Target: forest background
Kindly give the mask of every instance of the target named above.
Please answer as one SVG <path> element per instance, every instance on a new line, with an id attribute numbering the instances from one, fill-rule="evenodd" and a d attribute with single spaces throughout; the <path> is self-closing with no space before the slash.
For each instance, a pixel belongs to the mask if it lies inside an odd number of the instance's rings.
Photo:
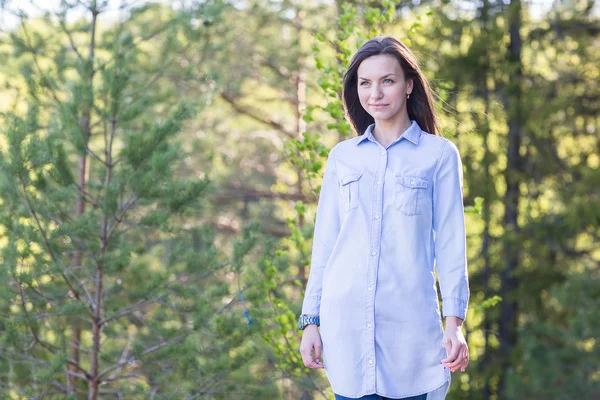
<path id="1" fill-rule="evenodd" d="M 465 373 L 455 373 L 448 399 L 600 399 L 600 137 L 599 133 L 600 79 L 599 6 L 592 1 L 379 1 L 221 0 L 163 2 L 79 0 L 21 2 L 1 0 L 0 9 L 0 395 L 1 399 L 333 399 L 323 372 L 304 369 L 298 352 L 300 335 L 295 327 L 310 266 L 311 239 L 320 180 L 328 149 L 352 135 L 340 104 L 341 76 L 352 52 L 376 33 L 394 35 L 413 49 L 434 88 L 444 136 L 456 143 L 463 158 L 471 300 L 464 331 L 470 346 L 471 364 Z"/>

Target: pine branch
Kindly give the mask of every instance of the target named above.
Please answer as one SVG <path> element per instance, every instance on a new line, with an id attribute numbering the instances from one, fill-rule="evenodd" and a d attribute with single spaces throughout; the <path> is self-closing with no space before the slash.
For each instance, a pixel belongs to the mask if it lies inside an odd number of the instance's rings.
<path id="1" fill-rule="evenodd" d="M 86 146 L 86 152 L 90 155 L 95 159 L 101 163 L 106 166 L 108 166 L 108 162 L 105 161 L 100 158 L 89 146 Z"/>
<path id="2" fill-rule="evenodd" d="M 76 279 L 79 284 L 79 285 L 84 291 L 87 299 L 93 310 L 95 310 L 96 306 L 89 291 L 84 283 L 79 277 L 71 268 L 67 267 L 64 268 Z"/>
<path id="3" fill-rule="evenodd" d="M 162 294 L 158 296 L 151 299 L 147 299 L 141 300 L 109 317 L 102 319 L 98 324 L 103 325 L 115 319 L 123 317 L 131 314 L 138 310 L 142 309 L 146 306 L 158 301 L 161 298 L 166 296 L 166 294 Z"/>
<path id="4" fill-rule="evenodd" d="M 270 191 L 262 191 L 249 186 L 245 186 L 238 184 L 233 184 L 227 189 L 231 189 L 225 193 L 218 194 L 213 197 L 218 204 L 222 204 L 233 201 L 242 200 L 248 201 L 251 200 L 258 201 L 262 199 L 276 199 L 296 201 L 300 200 L 304 202 L 310 199 L 303 193 L 282 193 Z"/>
<path id="5" fill-rule="evenodd" d="M 282 66 L 277 64 L 265 57 L 260 54 L 256 54 L 253 58 L 264 66 L 271 70 L 280 77 L 283 81 L 287 81 L 291 79 L 292 75 Z"/>
<path id="6" fill-rule="evenodd" d="M 96 198 L 90 193 L 81 187 L 78 183 L 74 182 L 73 185 L 75 185 L 77 189 L 79 194 L 83 197 L 84 201 L 88 202 L 91 205 L 97 208 L 101 207 L 100 206 L 99 200 Z M 86 196 L 90 198 L 86 198 L 86 197 Z"/>
<path id="7" fill-rule="evenodd" d="M 16 393 L 24 398 L 32 400 L 37 400 L 37 398 L 36 397 L 32 397 L 16 387 L 14 386 L 16 385 L 11 385 L 2 381 L 0 381 L 0 388 L 2 388 L 8 390 L 15 391 Z"/>
<path id="8" fill-rule="evenodd" d="M 85 62 L 82 56 L 78 50 L 75 44 L 72 36 L 72 32 L 67 28 L 65 20 L 66 14 L 59 18 L 59 24 L 65 34 L 67 34 L 71 47 L 81 62 Z"/>
<path id="9" fill-rule="evenodd" d="M 34 338 L 35 343 L 38 343 L 52 354 L 56 354 L 59 348 L 41 340 L 37 333 L 33 328 L 31 323 L 31 319 L 26 307 L 25 302 L 25 295 L 22 286 L 19 286 L 20 290 L 21 303 L 21 307 L 25 315 L 28 322 L 28 327 Z M 91 378 L 90 377 L 89 373 L 79 365 L 80 364 L 71 360 L 67 360 L 67 363 L 73 366 L 83 372 L 87 379 Z"/>
<path id="10" fill-rule="evenodd" d="M 187 332 L 170 340 L 166 340 L 144 351 L 140 354 L 139 358 L 154 352 L 169 345 L 178 343 L 185 339 L 192 331 L 185 331 Z M 131 356 L 123 359 L 102 371 L 98 375 L 101 385 L 109 381 L 101 378 L 107 375 L 108 373 L 136 360 L 136 355 Z M 144 302 L 139 302 L 125 310 L 123 310 L 119 316 L 130 315 L 137 309 L 154 301 L 156 301 L 165 296 L 161 295 L 151 300 L 144 304 Z M 236 297 L 216 311 L 213 315 L 217 315 L 238 302 L 237 297 Z M 253 283 L 259 279 L 255 278 L 240 292 L 243 293 L 254 284 Z M 116 319 L 118 317 L 117 314 L 104 321 Z"/>
<path id="11" fill-rule="evenodd" d="M 21 302 L 20 302 L 22 310 L 26 316 L 27 322 L 28 327 L 34 338 L 35 342 L 39 344 L 53 354 L 55 354 L 58 348 L 54 346 L 49 343 L 45 342 L 39 338 L 38 334 L 33 327 L 31 319 L 25 303 L 25 296 L 23 288 L 21 285 L 19 285 L 20 295 Z"/>
<path id="12" fill-rule="evenodd" d="M 144 374 L 140 373 L 130 373 L 132 374 L 128 374 L 119 376 L 112 378 L 103 379 L 100 384 L 106 384 L 120 380 L 134 378 L 142 376 L 146 376 Z"/>
<path id="13" fill-rule="evenodd" d="M 114 238 L 127 232 L 133 229 L 139 228 L 140 224 L 129 224 L 127 227 L 127 228 L 122 229 L 113 233 L 111 237 Z"/>
<path id="14" fill-rule="evenodd" d="M 131 340 L 128 340 L 128 341 L 123 350 L 120 358 L 119 362 L 121 362 L 127 359 L 131 350 Z M 113 371 L 108 378 L 108 379 L 112 379 L 118 376 L 118 372 L 119 374 L 122 368 L 118 368 L 114 370 Z"/>
<path id="15" fill-rule="evenodd" d="M 113 315 L 102 320 L 99 324 L 103 325 L 113 320 L 126 316 L 130 315 L 148 305 L 158 301 L 168 295 L 168 291 L 172 289 L 168 286 L 167 286 L 164 293 L 156 296 L 151 299 L 140 300 L 134 304 L 120 311 Z M 194 285 L 201 280 L 230 265 L 230 263 L 224 263 L 209 271 L 207 271 L 199 275 L 194 279 L 186 282 L 187 285 Z"/>
<path id="16" fill-rule="evenodd" d="M 38 72 L 42 77 L 44 81 L 48 83 L 48 88 L 52 97 L 57 104 L 62 106 L 62 102 L 59 99 L 54 89 L 50 86 L 50 81 L 43 71 L 39 64 L 37 55 L 37 51 L 33 48 L 29 34 L 25 23 L 23 19 L 21 24 L 26 40 L 28 48 L 27 49 L 31 54 L 36 68 Z"/>
<path id="17" fill-rule="evenodd" d="M 78 373 L 68 370 L 67 371 L 67 375 L 73 376 L 81 379 L 87 381 L 89 377 L 84 374 Z"/>
<path id="18" fill-rule="evenodd" d="M 185 339 L 191 332 L 187 330 L 187 332 L 172 339 L 164 341 L 143 351 L 138 358 L 140 358 L 157 351 L 165 347 L 170 345 L 179 343 Z M 127 364 L 136 360 L 136 356 L 132 355 L 126 359 L 118 362 L 107 368 L 98 374 L 98 378 L 102 384 L 106 381 L 102 378 L 110 372 Z"/>
<path id="19" fill-rule="evenodd" d="M 61 394 L 65 394 L 67 393 L 67 389 L 66 386 L 62 385 L 60 382 L 56 381 L 52 381 L 52 386 L 53 386 L 58 389 L 59 389 Z"/>
<path id="20" fill-rule="evenodd" d="M 149 40 L 161 33 L 169 27 L 169 24 L 164 23 L 160 28 L 141 38 L 139 40 L 121 48 L 121 51 L 126 52 L 133 48 L 135 48 L 140 45 L 140 44 Z M 115 62 L 113 57 L 102 64 L 99 65 L 98 70 L 102 70 L 108 66 L 111 62 Z"/>
<path id="21" fill-rule="evenodd" d="M 45 360 L 29 356 L 26 352 L 22 353 L 17 353 L 10 351 L 6 351 L 5 349 L 2 351 L 0 351 L 0 357 L 10 360 L 23 360 L 34 363 L 40 365 L 44 367 L 50 367 L 51 363 Z"/>
<path id="22" fill-rule="evenodd" d="M 48 240 L 46 233 L 44 229 L 41 225 L 41 223 L 35 210 L 34 210 L 28 195 L 27 194 L 27 188 L 22 176 L 20 172 L 18 175 L 18 179 L 21 185 L 22 190 L 25 201 L 29 211 L 36 223 L 38 229 L 41 235 L 44 242 L 45 246 L 48 251 L 50 256 L 55 263 L 57 259 L 53 252 Z"/>
<path id="23" fill-rule="evenodd" d="M 231 233 L 240 233 L 241 231 L 239 223 L 236 221 L 227 221 L 220 218 L 215 219 L 210 219 L 206 220 L 209 224 L 213 225 L 218 232 Z M 262 226 L 260 231 L 271 236 L 278 237 L 285 237 L 289 236 L 290 232 L 288 228 L 282 224 L 279 226 Z"/>
<path id="24" fill-rule="evenodd" d="M 109 222 L 109 229 L 107 234 L 108 236 L 106 239 L 107 243 L 113 237 L 115 236 L 115 232 L 118 227 L 125 219 L 127 213 L 140 197 L 136 194 L 130 199 L 124 202 L 120 209 L 120 215 L 115 219 L 115 223 L 111 226 Z"/>
<path id="25" fill-rule="evenodd" d="M 129 95 L 133 98 L 136 98 L 140 93 L 144 93 L 154 85 L 158 79 L 162 76 L 169 66 L 171 66 L 176 57 L 179 56 L 189 49 L 194 42 L 190 42 L 177 52 L 159 68 L 158 72 L 149 80 L 147 84 L 133 92 Z"/>
<path id="26" fill-rule="evenodd" d="M 274 120 L 267 116 L 260 116 L 257 111 L 249 109 L 251 108 L 241 106 L 235 99 L 233 95 L 225 91 L 220 92 L 222 98 L 226 101 L 239 113 L 247 116 L 259 122 L 269 125 L 289 138 L 294 138 L 296 137 L 295 133 L 288 130 L 280 123 Z"/>
<path id="27" fill-rule="evenodd" d="M 29 211 L 35 221 L 39 231 L 42 236 L 45 246 L 51 257 L 54 262 L 57 262 L 57 259 L 50 245 L 45 231 L 42 226 L 37 214 L 34 210 L 28 195 L 26 186 L 21 174 L 19 172 L 18 177 L 23 192 L 23 196 L 26 202 Z M 82 301 L 78 291 L 74 288 L 70 281 L 63 272 L 60 273 L 63 279 L 76 299 Z M 88 312 L 91 316 L 92 314 L 88 308 Z"/>

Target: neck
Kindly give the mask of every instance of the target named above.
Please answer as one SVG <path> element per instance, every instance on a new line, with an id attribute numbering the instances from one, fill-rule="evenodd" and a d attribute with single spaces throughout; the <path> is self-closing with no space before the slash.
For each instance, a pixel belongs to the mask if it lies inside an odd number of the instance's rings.
<path id="1" fill-rule="evenodd" d="M 375 120 L 375 126 L 373 129 L 372 133 L 375 138 L 381 145 L 385 147 L 401 136 L 411 125 L 411 122 L 406 112 L 398 118 L 385 120 Z"/>

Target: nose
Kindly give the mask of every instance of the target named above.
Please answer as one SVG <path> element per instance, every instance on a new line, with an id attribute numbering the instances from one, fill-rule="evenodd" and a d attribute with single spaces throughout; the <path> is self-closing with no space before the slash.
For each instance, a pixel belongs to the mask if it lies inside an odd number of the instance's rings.
<path id="1" fill-rule="evenodd" d="M 382 96 L 382 92 L 379 85 L 375 84 L 373 84 L 371 90 L 371 99 L 377 100 L 381 98 Z"/>

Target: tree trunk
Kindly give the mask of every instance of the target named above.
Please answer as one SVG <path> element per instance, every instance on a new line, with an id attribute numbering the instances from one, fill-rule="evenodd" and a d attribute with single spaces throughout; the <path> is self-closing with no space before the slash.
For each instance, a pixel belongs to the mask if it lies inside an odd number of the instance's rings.
<path id="1" fill-rule="evenodd" d="M 85 153 L 81 158 L 79 163 L 78 172 L 79 177 L 78 182 L 80 189 L 77 195 L 76 204 L 76 217 L 80 217 L 85 212 L 85 203 L 83 193 L 86 190 L 89 177 L 88 160 L 87 156 Z M 70 345 L 70 358 L 76 365 L 80 364 L 80 351 L 81 331 L 80 322 L 76 320 L 71 324 Z M 71 395 L 76 393 L 76 387 L 77 377 L 72 374 L 79 372 L 74 364 L 68 364 L 68 371 L 72 373 L 67 375 L 67 395 Z M 75 253 L 72 259 L 72 267 L 77 267 L 82 265 L 83 253 L 79 251 Z"/>
<path id="2" fill-rule="evenodd" d="M 298 57 L 295 85 L 296 91 L 296 135 L 298 140 L 302 140 L 303 134 L 306 130 L 306 124 L 303 118 L 306 111 L 306 82 L 305 61 L 303 56 Z M 298 50 L 301 54 L 303 50 L 301 45 L 302 41 L 303 21 L 305 14 L 304 10 L 298 9 L 297 14 L 296 32 L 298 43 Z M 306 269 L 304 263 L 300 262 L 298 265 L 298 278 L 302 283 L 302 287 L 305 287 L 307 283 Z M 297 168 L 296 171 L 297 180 L 296 185 L 296 193 L 303 193 L 303 176 L 304 172 L 301 168 Z M 297 227 L 302 228 L 305 223 L 304 215 L 300 215 L 297 221 Z"/>
<path id="3" fill-rule="evenodd" d="M 506 102 L 505 106 L 508 111 L 507 164 L 505 173 L 506 191 L 503 202 L 505 211 L 504 217 L 505 231 L 504 246 L 505 267 L 501 274 L 502 290 L 501 314 L 499 324 L 499 336 L 501 360 L 501 369 L 498 395 L 501 400 L 506 398 L 506 383 L 507 371 L 510 367 L 512 354 L 517 342 L 517 311 L 516 291 L 518 283 L 515 274 L 519 264 L 518 218 L 519 196 L 519 181 L 522 162 L 519 151 L 521 146 L 523 125 L 522 102 L 521 96 L 522 90 L 522 67 L 521 54 L 522 40 L 520 35 L 521 13 L 521 5 L 520 0 L 512 0 L 508 9 L 509 32 L 510 38 L 508 53 L 508 66 L 510 77 L 507 96 L 504 97 Z"/>
<path id="4" fill-rule="evenodd" d="M 482 214 L 484 225 L 483 232 L 481 253 L 483 260 L 483 269 L 482 276 L 484 297 L 487 298 L 491 297 L 489 285 L 491 265 L 490 246 L 490 237 L 491 215 L 490 202 L 493 195 L 493 178 L 490 171 L 491 157 L 492 155 L 489 148 L 489 142 L 490 126 L 489 122 L 490 108 L 490 90 L 488 87 L 488 78 L 491 72 L 489 54 L 485 51 L 485 59 L 483 75 L 484 78 L 481 90 L 484 103 L 484 112 L 482 118 L 481 128 L 483 139 L 484 154 L 483 158 L 484 176 L 484 201 L 482 207 Z M 490 370 L 490 356 L 491 350 L 489 344 L 489 339 L 492 328 L 492 322 L 488 312 L 484 309 L 483 321 L 484 343 L 484 351 L 482 359 L 479 365 L 479 373 L 484 376 L 484 382 L 483 397 L 488 400 L 491 396 L 491 389 L 489 381 L 487 377 Z M 486 41 L 489 40 L 487 33 L 491 27 L 490 26 L 489 17 L 490 5 L 488 0 L 483 0 L 481 11 L 481 31 L 484 36 Z"/>
<path id="5" fill-rule="evenodd" d="M 90 356 L 90 379 L 88 382 L 88 399 L 93 400 L 97 399 L 99 386 L 98 377 L 98 364 L 100 348 L 100 336 L 101 328 L 99 324 L 102 314 L 102 281 L 103 277 L 101 268 L 99 266 L 96 276 L 94 306 L 92 324 L 92 350 Z M 94 101 L 93 94 L 93 81 L 95 73 L 94 65 L 95 59 L 95 38 L 97 23 L 97 18 L 99 13 L 96 0 L 91 0 L 89 8 L 91 15 L 89 51 L 83 78 L 89 87 L 90 93 L 87 103 L 82 105 L 82 133 L 86 139 L 86 147 L 91 134 L 91 113 Z M 111 161 L 107 157 L 108 170 L 110 170 Z M 109 186 L 105 186 L 106 191 Z"/>

